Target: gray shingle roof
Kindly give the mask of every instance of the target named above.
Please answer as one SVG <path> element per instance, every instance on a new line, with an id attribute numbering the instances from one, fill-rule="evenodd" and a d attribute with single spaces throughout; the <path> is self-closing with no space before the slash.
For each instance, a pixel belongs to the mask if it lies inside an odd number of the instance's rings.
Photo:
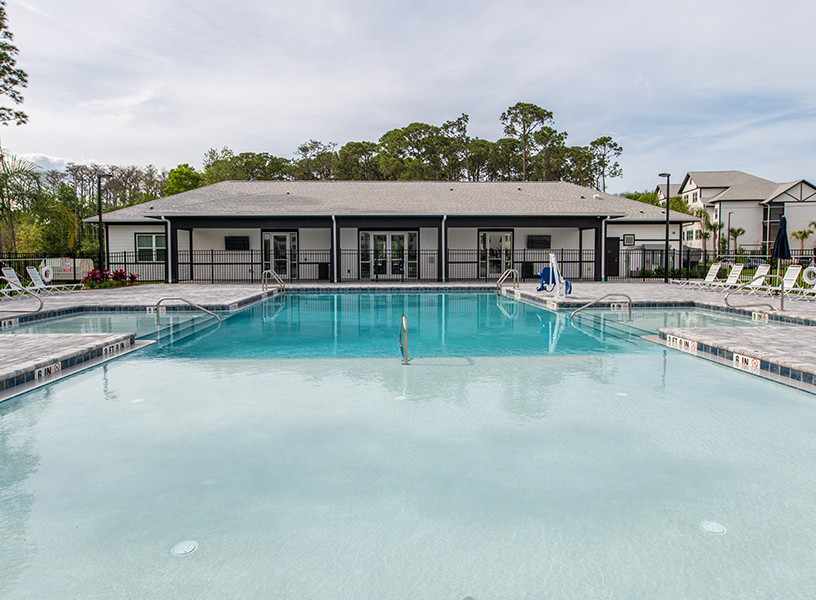
<path id="1" fill-rule="evenodd" d="M 294 181 L 225 181 L 172 196 L 106 213 L 103 218 L 105 222 L 116 223 L 134 222 L 160 216 L 284 216 L 373 215 L 581 215 L 606 216 L 631 221 L 658 221 L 666 218 L 661 208 L 564 182 L 452 182 Z M 672 220 L 696 220 L 686 215 L 672 212 Z"/>
<path id="2" fill-rule="evenodd" d="M 698 188 L 728 188 L 716 196 L 708 200 L 709 203 L 724 201 L 753 200 L 764 201 L 779 187 L 777 183 L 739 171 L 703 171 L 701 172 L 689 172 L 683 184 L 689 179 L 693 180 Z"/>

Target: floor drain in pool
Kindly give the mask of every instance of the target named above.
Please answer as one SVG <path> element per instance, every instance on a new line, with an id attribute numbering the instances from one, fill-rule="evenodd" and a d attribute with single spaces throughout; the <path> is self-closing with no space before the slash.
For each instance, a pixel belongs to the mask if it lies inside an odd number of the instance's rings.
<path id="1" fill-rule="evenodd" d="M 726 528 L 722 525 L 718 523 L 710 521 L 704 521 L 700 523 L 700 527 L 705 531 L 714 534 L 721 535 L 726 533 Z"/>
<path id="2" fill-rule="evenodd" d="M 177 543 L 172 549 L 172 553 L 177 556 L 183 556 L 188 555 L 195 551 L 198 547 L 197 541 L 188 540 Z"/>

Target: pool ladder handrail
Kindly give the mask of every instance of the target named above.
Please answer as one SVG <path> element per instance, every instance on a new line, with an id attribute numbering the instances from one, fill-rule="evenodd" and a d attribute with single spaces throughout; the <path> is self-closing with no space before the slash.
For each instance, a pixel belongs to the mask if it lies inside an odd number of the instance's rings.
<path id="1" fill-rule="evenodd" d="M 513 278 L 513 288 L 518 290 L 519 286 L 519 278 L 520 276 L 518 270 L 510 268 L 504 271 L 504 272 L 500 277 L 497 282 L 497 287 L 496 289 L 498 297 L 502 295 L 502 285 L 512 274 Z"/>
<path id="2" fill-rule="evenodd" d="M 620 293 L 611 293 L 605 295 L 582 306 L 572 312 L 570 316 L 571 320 L 579 311 L 585 310 L 584 309 L 594 305 L 603 300 L 610 297 L 623 297 L 627 299 L 628 303 L 629 321 L 633 321 L 632 312 L 632 306 L 633 302 L 630 296 Z"/>
<path id="3" fill-rule="evenodd" d="M 765 306 L 769 308 L 772 311 L 776 312 L 776 309 L 770 303 L 760 303 L 740 305 L 733 305 L 729 303 L 729 296 L 733 293 L 743 290 L 745 287 L 758 280 L 768 278 L 780 280 L 780 306 L 779 311 L 784 313 L 784 304 L 785 290 L 784 277 L 774 274 L 767 274 L 754 277 L 754 278 L 740 285 L 736 288 L 727 292 L 724 299 L 726 304 L 729 308 L 741 308 Z"/>
<path id="4" fill-rule="evenodd" d="M 211 311 L 199 305 L 194 303 L 187 299 L 179 297 L 162 297 L 157 303 L 155 308 L 156 316 L 156 324 L 159 325 L 160 323 L 160 307 L 161 303 L 167 300 L 176 300 L 184 302 L 191 306 L 204 312 L 216 318 L 219 324 L 221 323 L 221 319 L 218 315 Z"/>
<path id="5" fill-rule="evenodd" d="M 281 295 L 285 295 L 285 284 L 281 277 L 272 269 L 268 269 L 263 271 L 261 276 L 262 282 L 262 291 L 266 291 L 268 289 L 269 281 L 274 280 L 278 284 L 280 291 Z"/>
<path id="6" fill-rule="evenodd" d="M 407 320 L 404 314 L 402 314 L 399 335 L 399 345 L 403 359 L 403 365 L 408 365 L 407 336 Z"/>
<path id="7" fill-rule="evenodd" d="M 16 286 L 17 284 L 4 276 L 0 276 L 0 280 L 4 281 L 12 285 L 12 291 L 18 294 L 21 293 L 34 296 L 39 302 L 39 308 L 32 310 L 4 309 L 0 309 L 0 313 L 34 313 L 39 312 L 43 309 L 44 303 L 42 297 L 31 289 Z"/>

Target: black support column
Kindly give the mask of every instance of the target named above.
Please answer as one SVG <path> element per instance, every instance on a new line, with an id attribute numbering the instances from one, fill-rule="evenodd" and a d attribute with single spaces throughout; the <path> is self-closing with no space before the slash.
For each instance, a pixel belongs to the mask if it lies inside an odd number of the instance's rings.
<path id="1" fill-rule="evenodd" d="M 598 224 L 594 229 L 595 231 L 595 266 L 594 281 L 602 281 L 604 275 L 602 271 L 603 269 L 603 256 L 604 248 L 603 241 L 605 233 L 604 221 L 599 219 Z"/>

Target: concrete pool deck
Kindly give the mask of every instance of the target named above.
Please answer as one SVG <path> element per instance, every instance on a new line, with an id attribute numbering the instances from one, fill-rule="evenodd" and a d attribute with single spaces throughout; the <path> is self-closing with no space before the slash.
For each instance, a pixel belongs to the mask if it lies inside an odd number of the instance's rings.
<path id="1" fill-rule="evenodd" d="M 725 292 L 693 289 L 661 283 L 624 283 L 576 282 L 570 296 L 560 300 L 547 293 L 535 291 L 537 283 L 522 283 L 516 291 L 506 286 L 507 295 L 550 308 L 575 308 L 611 293 L 620 297 L 606 299 L 600 306 L 625 302 L 623 295 L 630 297 L 634 307 L 692 306 L 742 314 L 749 317 L 756 311 L 756 317 L 785 322 L 790 327 L 762 326 L 750 328 L 661 328 L 658 343 L 816 394 L 816 303 L 800 298 L 785 299 L 785 311 L 779 311 L 779 297 L 739 295 L 731 296 L 732 305 L 767 303 L 778 309 L 771 312 L 767 306 L 734 310 L 725 305 Z M 33 297 L 5 298 L 0 301 L 0 325 L 10 334 L 18 324 L 86 312 L 147 311 L 163 298 L 183 298 L 213 311 L 232 312 L 274 296 L 275 290 L 264 292 L 259 284 L 148 284 L 114 289 L 84 290 L 43 297 L 43 310 L 38 313 L 25 312 L 36 309 L 39 303 Z M 72 365 L 71 360 L 92 353 L 99 360 L 118 355 L 109 348 L 133 348 L 133 335 L 95 334 L 31 334 L 24 335 L 0 335 L 0 401 L 14 394 L 12 388 L 35 380 L 52 364 Z M 495 284 L 478 283 L 450 284 L 435 283 L 407 284 L 389 283 L 289 284 L 287 290 L 354 291 L 367 290 L 392 291 L 495 290 Z M 171 310 L 191 310 L 183 302 L 167 300 L 162 305 Z"/>

